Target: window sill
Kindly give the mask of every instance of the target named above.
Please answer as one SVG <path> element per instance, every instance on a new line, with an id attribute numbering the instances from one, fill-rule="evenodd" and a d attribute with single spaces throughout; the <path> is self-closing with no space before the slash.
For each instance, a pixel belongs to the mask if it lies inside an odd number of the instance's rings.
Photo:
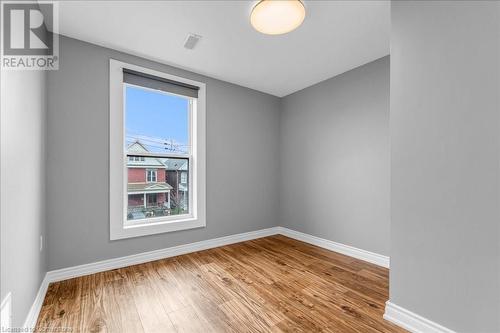
<path id="1" fill-rule="evenodd" d="M 205 221 L 194 217 L 189 216 L 185 218 L 174 220 L 168 219 L 158 220 L 154 222 L 128 225 L 124 224 L 121 228 L 111 229 L 110 232 L 110 240 L 116 240 L 137 237 L 184 230 L 205 227 L 206 225 Z"/>

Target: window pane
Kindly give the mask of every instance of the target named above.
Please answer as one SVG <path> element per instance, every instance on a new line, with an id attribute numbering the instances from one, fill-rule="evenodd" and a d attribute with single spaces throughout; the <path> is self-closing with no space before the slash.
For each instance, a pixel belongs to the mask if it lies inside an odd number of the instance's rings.
<path id="1" fill-rule="evenodd" d="M 140 143 L 142 151 L 152 152 L 185 154 L 189 154 L 189 100 L 184 97 L 169 94 L 159 91 L 155 91 L 144 88 L 134 86 L 126 85 L 125 92 L 126 148 L 129 152 L 129 147 L 135 143 Z M 142 160 L 138 156 L 136 160 Z"/>
<path id="2" fill-rule="evenodd" d="M 128 177 L 127 182 L 127 224 L 146 223 L 148 219 L 164 216 L 189 214 L 189 157 L 190 150 L 189 143 L 189 114 L 190 110 L 188 98 L 165 93 L 135 86 L 125 85 L 126 148 Z M 145 157 L 140 153 L 168 153 L 186 155 L 185 158 Z"/>
<path id="3" fill-rule="evenodd" d="M 187 214 L 189 213 L 189 159 L 185 158 L 164 158 L 146 157 L 144 161 L 131 161 L 127 159 L 128 178 L 127 183 L 128 198 L 127 217 L 127 221 L 140 220 L 156 217 Z"/>

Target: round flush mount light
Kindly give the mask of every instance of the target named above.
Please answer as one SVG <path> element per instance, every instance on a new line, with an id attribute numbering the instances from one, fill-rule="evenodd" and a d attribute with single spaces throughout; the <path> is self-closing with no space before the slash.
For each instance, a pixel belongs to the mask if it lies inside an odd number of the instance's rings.
<path id="1" fill-rule="evenodd" d="M 299 0 L 261 0 L 256 4 L 251 13 L 250 20 L 253 27 L 258 31 L 265 34 L 274 35 L 284 34 L 294 30 L 301 25 L 305 17 L 305 8 L 303 3 Z"/>

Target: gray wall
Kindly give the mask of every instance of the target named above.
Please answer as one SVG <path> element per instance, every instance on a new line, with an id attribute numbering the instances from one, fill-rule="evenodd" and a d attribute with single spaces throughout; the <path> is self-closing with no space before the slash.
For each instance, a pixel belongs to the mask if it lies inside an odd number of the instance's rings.
<path id="1" fill-rule="evenodd" d="M 389 231 L 390 227 L 389 204 L 389 56 L 387 56 L 286 97 L 282 101 L 280 146 L 281 160 L 280 195 L 281 225 L 299 231 L 385 255 L 389 254 Z"/>
<path id="2" fill-rule="evenodd" d="M 206 239 L 275 226 L 278 218 L 278 162 L 279 99 L 272 96 L 101 47 L 65 37 L 60 38 L 60 70 L 49 73 L 48 82 L 48 119 L 47 202 L 49 266 L 50 270 L 148 251 Z M 207 86 L 207 224 L 206 228 L 114 241 L 109 241 L 108 176 L 109 110 L 109 57 L 205 82 Z"/>
<path id="3" fill-rule="evenodd" d="M 1 225 L 1 299 L 3 300 L 8 292 L 12 292 L 12 324 L 17 327 L 22 325 L 34 300 L 46 270 L 46 251 L 39 251 L 39 237 L 45 234 L 45 135 L 46 103 L 46 73 L 42 71 L 1 71 L 1 139 L 1 169 L 0 173 L 1 189 L 0 197 Z"/>
<path id="4" fill-rule="evenodd" d="M 391 251 L 390 300 L 396 304 L 458 332 L 499 332 L 500 270 L 499 233 L 499 141 L 500 137 L 499 118 L 499 3 L 453 1 L 435 2 L 418 2 L 392 1 L 391 64 L 391 215 Z"/>

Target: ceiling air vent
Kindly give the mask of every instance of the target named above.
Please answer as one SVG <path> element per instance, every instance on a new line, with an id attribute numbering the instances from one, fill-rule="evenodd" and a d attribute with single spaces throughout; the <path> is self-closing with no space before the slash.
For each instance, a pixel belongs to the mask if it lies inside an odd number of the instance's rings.
<path id="1" fill-rule="evenodd" d="M 187 49 L 194 49 L 194 48 L 197 44 L 201 38 L 203 36 L 201 36 L 194 34 L 189 34 L 186 39 L 184 43 L 184 47 Z"/>

